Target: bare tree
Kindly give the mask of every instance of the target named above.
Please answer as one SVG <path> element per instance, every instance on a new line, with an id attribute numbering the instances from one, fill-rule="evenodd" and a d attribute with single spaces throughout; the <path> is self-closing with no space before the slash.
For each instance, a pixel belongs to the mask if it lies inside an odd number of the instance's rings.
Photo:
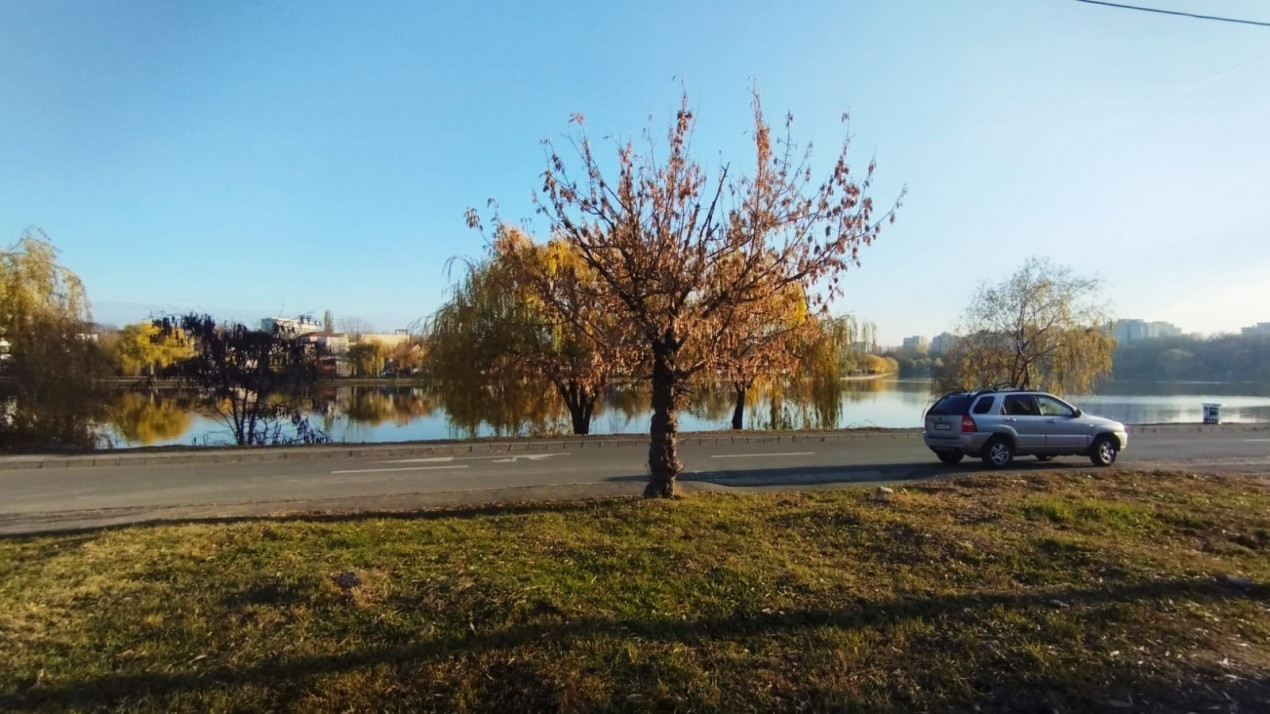
<path id="1" fill-rule="evenodd" d="M 361 340 L 364 335 L 375 333 L 375 326 L 368 321 L 357 317 L 349 317 L 347 318 L 340 318 L 335 322 L 340 332 L 347 334 L 351 341 L 355 342 Z"/>
<path id="2" fill-rule="evenodd" d="M 1076 275 L 1070 268 L 1032 257 L 1003 283 L 982 285 L 964 314 L 960 337 L 944 357 L 944 367 L 936 374 L 935 389 L 940 390 L 985 386 L 1000 386 L 1041 389 L 1058 393 L 1091 391 L 1097 379 L 1111 372 L 1115 342 L 1103 329 L 1108 321 L 1098 280 Z"/>
<path id="3" fill-rule="evenodd" d="M 156 318 L 153 322 L 160 338 L 180 339 L 189 343 L 191 355 L 167 368 L 165 373 L 178 379 L 195 394 L 201 405 L 228 427 L 237 446 L 252 446 L 329 442 L 328 435 L 310 426 L 304 407 L 304 395 L 311 392 L 318 378 L 316 361 L 309 347 L 275 328 L 271 331 L 253 330 L 239 324 L 218 325 L 211 316 L 192 314 Z"/>
<path id="4" fill-rule="evenodd" d="M 809 147 L 802 151 L 790 141 L 791 116 L 786 118 L 784 140 L 774 139 L 755 91 L 753 101 L 755 167 L 749 177 L 725 165 L 712 177 L 692 156 L 690 142 L 695 119 L 685 96 L 662 148 L 646 130 L 647 149 L 639 154 L 630 143 L 617 147 L 616 174 L 610 179 L 582 129 L 582 116 L 574 115 L 578 133 L 572 141 L 582 168 L 579 176 L 571 172 L 550 142 L 538 210 L 551 220 L 555 240 L 567 244 L 598 281 L 577 280 L 576 291 L 563 291 L 533 268 L 536 252 L 512 249 L 510 262 L 543 299 L 565 317 L 616 348 L 631 348 L 651 380 L 652 408 L 647 496 L 672 497 L 682 465 L 677 457 L 678 414 L 685 390 L 693 376 L 716 368 L 727 346 L 736 342 L 745 325 L 778 322 L 786 306 L 777 298 L 793 286 L 801 286 L 811 312 L 822 309 L 841 292 L 840 274 L 859 263 L 859 249 L 877 239 L 882 223 L 894 217 L 894 207 L 878 217 L 867 194 L 875 168 L 871 162 L 858 183 L 849 173 L 846 141 L 823 181 L 813 181 Z M 594 323 L 595 314 L 621 315 L 616 328 Z M 469 225 L 481 227 L 476 211 L 468 211 Z"/>

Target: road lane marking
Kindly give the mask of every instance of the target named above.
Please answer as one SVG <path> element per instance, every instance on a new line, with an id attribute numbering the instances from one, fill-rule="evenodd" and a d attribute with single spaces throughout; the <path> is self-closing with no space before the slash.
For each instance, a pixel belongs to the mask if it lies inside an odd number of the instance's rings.
<path id="1" fill-rule="evenodd" d="M 531 460 L 540 460 L 560 456 L 570 456 L 571 452 L 561 452 L 559 453 L 519 454 L 514 455 L 506 454 L 482 456 L 456 457 L 452 456 L 430 457 L 398 460 L 378 461 L 374 463 L 398 464 L 415 463 L 447 463 L 459 460 L 491 460 L 496 463 L 505 462 L 511 462 L 521 458 Z"/>
<path id="2" fill-rule="evenodd" d="M 513 463 L 521 459 L 532 461 L 540 460 L 555 456 L 568 454 L 557 454 L 546 453 L 542 454 L 533 454 L 515 455 L 503 458 L 496 458 L 492 459 L 492 463 Z"/>
<path id="3" fill-rule="evenodd" d="M 1244 440 L 1247 442 L 1254 442 L 1259 443 L 1270 442 L 1270 438 L 1249 438 Z"/>
<path id="4" fill-rule="evenodd" d="M 330 472 L 332 474 L 350 474 L 409 471 L 428 470 L 461 469 L 469 468 L 469 465 L 463 464 L 457 464 L 455 465 L 429 466 L 406 467 L 350 470 L 338 470 Z"/>
<path id="5" fill-rule="evenodd" d="M 424 463 L 447 462 L 452 462 L 455 458 L 452 456 L 444 456 L 440 457 L 433 457 L 397 460 L 378 461 L 374 463 Z"/>
<path id="6" fill-rule="evenodd" d="M 798 456 L 805 456 L 814 455 L 815 452 L 782 452 L 780 453 L 737 454 L 719 455 L 713 455 L 710 457 L 716 459 L 727 458 L 752 458 L 775 457 Z"/>

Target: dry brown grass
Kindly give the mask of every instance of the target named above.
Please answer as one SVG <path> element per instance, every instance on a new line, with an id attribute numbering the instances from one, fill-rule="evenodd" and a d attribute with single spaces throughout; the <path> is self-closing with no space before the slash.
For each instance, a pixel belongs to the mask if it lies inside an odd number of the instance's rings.
<path id="1" fill-rule="evenodd" d="M 1139 472 L 1063 473 L 979 477 L 921 485 L 879 501 L 866 491 L 696 496 L 673 502 L 619 501 L 529 505 L 472 511 L 152 526 L 0 541 L 0 710 L 674 711 L 1163 711 L 1270 711 L 1270 508 L 1270 487 L 1255 478 Z M 342 588 L 334 578 L 347 570 L 357 574 L 358 586 Z M 1217 581 L 1227 573 L 1250 579 L 1251 586 Z"/>

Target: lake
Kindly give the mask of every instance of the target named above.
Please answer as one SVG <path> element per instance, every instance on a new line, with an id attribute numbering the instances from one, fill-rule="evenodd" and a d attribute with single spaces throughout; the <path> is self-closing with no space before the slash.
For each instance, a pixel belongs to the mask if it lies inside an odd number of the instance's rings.
<path id="1" fill-rule="evenodd" d="M 452 397 L 448 410 L 444 393 L 426 386 L 360 387 L 324 386 L 313 396 L 309 413 L 312 425 L 324 430 L 335 442 L 360 443 L 499 436 L 569 434 L 569 420 L 551 400 L 518 397 L 516 403 Z M 1222 403 L 1222 422 L 1270 422 L 1270 389 L 1248 383 L 1124 382 L 1107 385 L 1094 395 L 1074 396 L 1069 400 L 1088 412 L 1129 423 L 1201 423 L 1203 403 Z M 860 427 L 919 428 L 924 409 L 933 401 L 930 380 L 883 379 L 845 382 L 837 417 L 809 403 L 786 398 L 773 411 L 771 399 L 761 393 L 752 399 L 745 417 L 746 428 L 768 428 L 774 423 L 781 428 Z M 176 393 L 160 391 L 152 393 L 130 392 L 119 395 L 110 409 L 106 438 L 116 447 L 231 443 L 227 429 L 210 416 L 192 409 Z M 617 390 L 598 409 L 592 423 L 592 434 L 644 434 L 648 429 L 647 395 L 636 390 Z M 731 427 L 732 394 L 726 390 L 695 393 L 680 418 L 681 432 L 725 430 Z"/>

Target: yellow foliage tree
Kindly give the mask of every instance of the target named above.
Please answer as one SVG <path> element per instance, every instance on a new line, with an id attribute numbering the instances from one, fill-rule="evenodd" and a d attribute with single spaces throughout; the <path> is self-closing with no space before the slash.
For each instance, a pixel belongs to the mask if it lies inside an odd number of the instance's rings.
<path id="1" fill-rule="evenodd" d="M 382 372 L 389 354 L 387 348 L 381 343 L 373 341 L 359 343 L 350 347 L 347 356 L 353 367 L 354 375 L 360 377 L 378 377 Z"/>
<path id="2" fill-rule="evenodd" d="M 894 374 L 898 372 L 898 363 L 893 359 L 874 354 L 862 355 L 860 363 L 861 367 L 868 375 L 879 375 Z"/>
<path id="3" fill-rule="evenodd" d="M 3 363 L 8 375 L 14 378 L 17 409 L 0 418 L 0 448 L 42 448 L 50 445 L 88 447 L 96 444 L 95 426 L 102 402 L 96 391 L 107 368 L 107 359 L 89 335 L 89 309 L 84 287 L 75 273 L 57 263 L 57 250 L 40 231 L 29 230 L 8 250 L 0 250 L 0 338 L 9 343 L 10 356 Z"/>
<path id="4" fill-rule="evenodd" d="M 150 322 L 128 325 L 121 331 L 115 347 L 115 357 L 123 374 L 130 376 L 144 374 L 153 376 L 157 370 L 163 369 L 177 362 L 192 357 L 194 352 L 183 332 L 177 328 L 170 334 L 163 334 L 159 327 Z"/>

